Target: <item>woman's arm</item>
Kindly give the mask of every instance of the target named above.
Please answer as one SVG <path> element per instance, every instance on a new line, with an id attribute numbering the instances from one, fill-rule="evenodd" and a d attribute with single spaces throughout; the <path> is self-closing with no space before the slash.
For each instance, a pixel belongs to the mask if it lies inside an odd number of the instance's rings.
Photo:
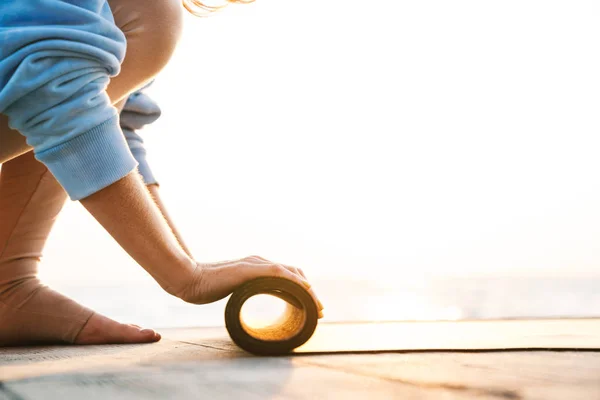
<path id="1" fill-rule="evenodd" d="M 165 291 L 190 303 L 201 304 L 212 302 L 224 298 L 240 285 L 251 279 L 266 276 L 282 277 L 293 281 L 307 288 L 321 310 L 322 305 L 312 290 L 302 271 L 294 267 L 273 262 L 257 256 L 252 256 L 237 260 L 215 263 L 198 263 L 188 255 L 177 239 L 158 207 L 154 202 L 138 173 L 132 172 L 124 178 L 82 200 L 82 204 L 111 235 L 161 286 Z"/>

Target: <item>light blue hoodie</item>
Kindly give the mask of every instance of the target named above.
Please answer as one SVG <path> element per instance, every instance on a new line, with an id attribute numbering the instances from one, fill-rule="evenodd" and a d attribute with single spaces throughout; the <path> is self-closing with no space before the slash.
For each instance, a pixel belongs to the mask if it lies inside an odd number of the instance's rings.
<path id="1" fill-rule="evenodd" d="M 104 0 L 0 0 L 0 112 L 8 116 L 10 127 L 21 132 L 33 148 L 37 159 L 46 165 L 74 201 L 84 198 L 124 177 L 138 165 L 128 147 L 120 127 L 116 109 L 111 104 L 105 90 L 110 77 L 117 75 L 125 55 L 126 43 L 124 35 L 115 24 L 108 3 Z"/>
<path id="2" fill-rule="evenodd" d="M 138 133 L 144 126 L 152 123 L 159 118 L 161 114 L 161 110 L 157 103 L 152 100 L 148 95 L 143 92 L 147 86 L 131 94 L 128 98 L 120 114 L 120 124 L 130 149 L 138 164 L 138 169 L 146 185 L 155 184 L 159 184 L 153 173 L 146 158 L 146 152 L 143 139 Z"/>

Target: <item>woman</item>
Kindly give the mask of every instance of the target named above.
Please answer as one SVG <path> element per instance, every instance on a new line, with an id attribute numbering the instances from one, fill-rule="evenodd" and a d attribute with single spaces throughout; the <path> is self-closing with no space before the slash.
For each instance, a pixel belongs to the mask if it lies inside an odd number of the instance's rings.
<path id="1" fill-rule="evenodd" d="M 193 258 L 170 220 L 145 162 L 140 140 L 135 134 L 136 122 L 125 127 L 126 139 L 117 114 L 125 105 L 122 124 L 128 125 L 127 112 L 140 113 L 150 120 L 157 116 L 158 110 L 148 99 L 129 95 L 149 83 L 169 60 L 180 34 L 182 23 L 182 8 L 179 0 L 91 0 L 84 2 L 72 0 L 0 1 L 0 162 L 2 166 L 0 176 L 0 346 L 55 342 L 85 344 L 154 342 L 161 336 L 152 330 L 119 323 L 96 313 L 42 285 L 36 277 L 38 264 L 46 238 L 67 196 L 80 202 L 128 253 L 169 293 L 187 302 L 198 304 L 213 302 L 226 296 L 242 283 L 260 276 L 284 277 L 307 287 L 322 310 L 301 269 L 253 256 L 231 261 L 200 263 Z"/>

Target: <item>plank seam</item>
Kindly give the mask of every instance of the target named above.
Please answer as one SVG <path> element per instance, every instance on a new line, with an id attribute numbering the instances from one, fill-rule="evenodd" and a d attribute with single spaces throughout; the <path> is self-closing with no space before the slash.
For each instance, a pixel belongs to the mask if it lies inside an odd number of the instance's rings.
<path id="1" fill-rule="evenodd" d="M 282 356 L 287 356 L 291 355 L 298 356 L 338 355 L 367 354 L 385 354 L 389 353 L 394 354 L 425 353 L 495 353 L 518 352 L 600 352 L 600 348 L 557 348 L 529 347 L 506 347 L 508 348 L 454 349 L 439 349 L 434 348 L 430 349 L 398 349 L 376 350 L 348 350 L 316 351 L 303 351 L 300 347 L 300 351 L 288 354 Z"/>
<path id="2" fill-rule="evenodd" d="M 176 340 L 181 343 L 193 345 L 202 347 L 214 349 L 224 351 L 230 351 L 230 350 L 218 347 L 211 346 L 203 344 L 185 341 L 180 340 Z"/>

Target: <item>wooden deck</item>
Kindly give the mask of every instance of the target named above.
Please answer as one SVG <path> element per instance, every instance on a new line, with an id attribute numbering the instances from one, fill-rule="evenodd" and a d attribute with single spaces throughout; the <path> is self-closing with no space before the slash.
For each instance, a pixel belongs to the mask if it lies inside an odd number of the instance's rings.
<path id="1" fill-rule="evenodd" d="M 0 400 L 51 399 L 196 399 L 396 399 L 600 399 L 600 351 L 595 347 L 600 340 L 600 320 L 559 320 L 555 321 L 524 321 L 472 323 L 424 323 L 349 325 L 322 325 L 302 353 L 283 357 L 255 357 L 241 351 L 231 344 L 222 328 L 164 330 L 162 342 L 148 345 L 7 348 L 0 350 Z M 385 347 L 394 343 L 400 352 L 342 354 L 325 352 L 327 346 L 336 351 L 344 351 L 343 346 L 364 347 L 373 339 L 372 346 L 388 341 Z M 381 341 L 365 336 L 367 332 L 386 332 Z M 444 343 L 463 348 L 463 352 L 444 348 Z M 492 351 L 481 351 L 482 344 L 498 346 Z M 525 347 L 531 350 L 498 350 L 505 347 Z M 551 347 L 564 349 L 559 351 L 545 350 Z M 405 332 L 404 336 L 393 338 L 399 332 Z M 435 348 L 448 350 L 431 352 Z"/>

